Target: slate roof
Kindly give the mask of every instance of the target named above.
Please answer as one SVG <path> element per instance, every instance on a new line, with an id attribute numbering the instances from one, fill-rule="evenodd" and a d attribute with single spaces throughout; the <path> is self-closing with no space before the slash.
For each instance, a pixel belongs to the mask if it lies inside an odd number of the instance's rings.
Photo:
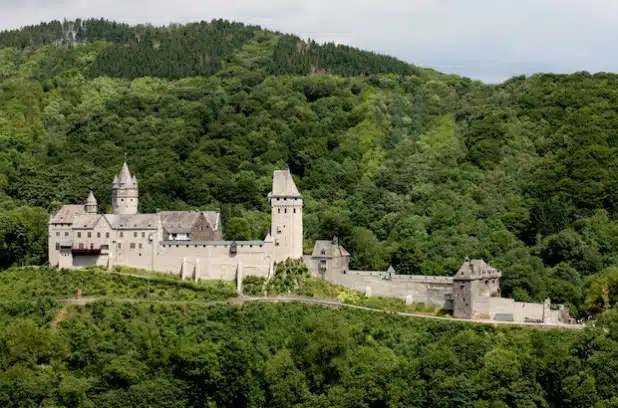
<path id="1" fill-rule="evenodd" d="M 158 229 L 158 214 L 143 214 L 127 215 L 107 214 L 105 216 L 113 229 L 125 230 L 140 229 Z"/>
<path id="2" fill-rule="evenodd" d="M 50 221 L 51 224 L 72 224 L 75 216 L 78 215 L 86 214 L 85 205 L 65 205 L 54 215 L 52 217 Z"/>
<path id="3" fill-rule="evenodd" d="M 316 242 L 312 253 L 312 257 L 324 258 L 325 257 L 329 258 L 338 257 L 345 257 L 351 255 L 340 245 L 334 245 L 332 240 L 321 240 Z"/>
<path id="4" fill-rule="evenodd" d="M 96 205 L 97 203 L 97 201 L 92 191 L 90 191 L 86 201 L 87 206 L 88 205 Z"/>
<path id="5" fill-rule="evenodd" d="M 97 224 L 100 219 L 101 219 L 102 215 L 92 214 L 83 214 L 85 215 L 80 214 L 75 216 L 73 222 L 72 228 L 77 229 L 93 229 Z"/>
<path id="6" fill-rule="evenodd" d="M 271 196 L 274 197 L 301 197 L 301 194 L 300 194 L 289 170 L 275 170 L 273 176 L 273 182 Z"/>
<path id="7" fill-rule="evenodd" d="M 204 211 L 203 213 L 205 216 L 211 227 L 214 231 L 218 231 L 220 226 L 220 213 L 216 211 Z"/>
<path id="8" fill-rule="evenodd" d="M 455 276 L 455 279 L 466 280 L 471 280 L 489 278 L 497 278 L 501 277 L 501 272 L 497 270 L 489 265 L 483 260 L 470 260 L 466 259 L 464 263 Z"/>
<path id="9" fill-rule="evenodd" d="M 133 183 L 133 180 L 128 167 L 127 163 L 125 162 L 123 166 L 119 175 L 119 182 L 122 184 L 129 184 Z"/>
<path id="10" fill-rule="evenodd" d="M 209 211 L 205 212 L 197 211 L 169 211 L 157 213 L 161 219 L 163 228 L 169 233 L 174 234 L 190 233 L 198 218 L 203 214 L 213 230 L 218 230 L 219 226 L 219 213 L 215 211 Z"/>

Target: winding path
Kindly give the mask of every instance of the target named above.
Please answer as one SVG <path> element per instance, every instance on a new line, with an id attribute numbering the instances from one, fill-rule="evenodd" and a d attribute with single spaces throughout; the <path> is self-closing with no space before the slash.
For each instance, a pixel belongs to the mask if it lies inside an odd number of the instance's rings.
<path id="1" fill-rule="evenodd" d="M 85 297 L 78 300 L 74 299 L 63 299 L 58 301 L 67 304 L 81 306 L 107 300 L 123 303 L 152 303 L 174 305 L 180 305 L 191 304 L 203 306 L 208 306 L 218 304 L 231 304 L 240 305 L 251 302 L 284 303 L 291 303 L 296 302 L 330 307 L 355 309 L 379 313 L 391 314 L 408 317 L 440 320 L 452 322 L 471 323 L 485 324 L 496 326 L 519 326 L 546 329 L 565 329 L 576 330 L 583 329 L 586 325 L 562 325 L 538 323 L 526 323 L 510 322 L 487 320 L 471 320 L 415 313 L 403 312 L 392 312 L 374 308 L 343 303 L 336 300 L 292 295 L 271 297 L 254 297 L 241 295 L 227 300 L 205 301 L 178 300 L 178 301 L 141 299 L 133 298 L 97 297 Z"/>

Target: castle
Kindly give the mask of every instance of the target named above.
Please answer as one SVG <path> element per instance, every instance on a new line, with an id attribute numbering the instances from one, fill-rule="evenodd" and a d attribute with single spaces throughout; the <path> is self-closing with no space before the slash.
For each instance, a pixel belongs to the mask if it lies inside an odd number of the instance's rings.
<path id="1" fill-rule="evenodd" d="M 138 213 L 139 194 L 137 178 L 131 174 L 126 162 L 119 174 L 114 179 L 112 185 L 112 214 L 99 214 L 97 200 L 91 191 L 83 205 L 66 205 L 49 217 L 49 264 L 58 268 L 81 268 L 93 265 L 108 267 L 126 266 L 179 275 L 185 279 L 217 279 L 241 281 L 244 276 L 271 277 L 274 271 L 275 264 L 290 259 L 303 260 L 313 275 L 322 279 L 363 292 L 368 296 L 398 297 L 409 303 L 424 303 L 452 311 L 454 317 L 468 319 L 506 320 L 518 322 L 539 322 L 556 324 L 568 320 L 568 309 L 552 308 L 548 300 L 542 304 L 517 302 L 500 297 L 500 273 L 482 260 L 466 260 L 457 274 L 453 277 L 398 275 L 392 267 L 386 272 L 362 271 L 349 271 L 350 255 L 340 244 L 337 238 L 316 242 L 311 255 L 303 255 L 303 199 L 289 170 L 273 172 L 272 190 L 268 196 L 272 213 L 270 231 L 262 241 L 222 241 L 221 215 L 215 211 L 169 211 L 146 214 Z"/>

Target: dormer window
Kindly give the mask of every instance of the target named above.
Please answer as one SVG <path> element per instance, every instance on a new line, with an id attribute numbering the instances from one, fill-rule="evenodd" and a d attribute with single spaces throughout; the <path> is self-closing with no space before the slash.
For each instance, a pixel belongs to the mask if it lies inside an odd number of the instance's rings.
<path id="1" fill-rule="evenodd" d="M 321 255 L 326 255 L 326 250 L 324 249 L 321 250 Z"/>

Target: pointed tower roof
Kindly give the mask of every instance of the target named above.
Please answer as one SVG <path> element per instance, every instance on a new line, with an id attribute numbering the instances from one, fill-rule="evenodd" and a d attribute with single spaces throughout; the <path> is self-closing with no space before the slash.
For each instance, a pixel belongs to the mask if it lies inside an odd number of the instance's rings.
<path id="1" fill-rule="evenodd" d="M 120 183 L 127 184 L 131 183 L 132 181 L 132 177 L 129 170 L 127 163 L 125 161 L 119 175 L 119 179 Z"/>
<path id="2" fill-rule="evenodd" d="M 97 201 L 94 195 L 92 190 L 90 190 L 86 202 L 87 205 L 96 205 L 97 203 Z"/>
<path id="3" fill-rule="evenodd" d="M 113 184 L 117 184 L 119 183 L 118 176 L 114 176 L 113 183 Z"/>
<path id="4" fill-rule="evenodd" d="M 289 170 L 280 170 L 274 171 L 273 180 L 272 193 L 272 197 L 302 197 L 298 189 Z"/>

